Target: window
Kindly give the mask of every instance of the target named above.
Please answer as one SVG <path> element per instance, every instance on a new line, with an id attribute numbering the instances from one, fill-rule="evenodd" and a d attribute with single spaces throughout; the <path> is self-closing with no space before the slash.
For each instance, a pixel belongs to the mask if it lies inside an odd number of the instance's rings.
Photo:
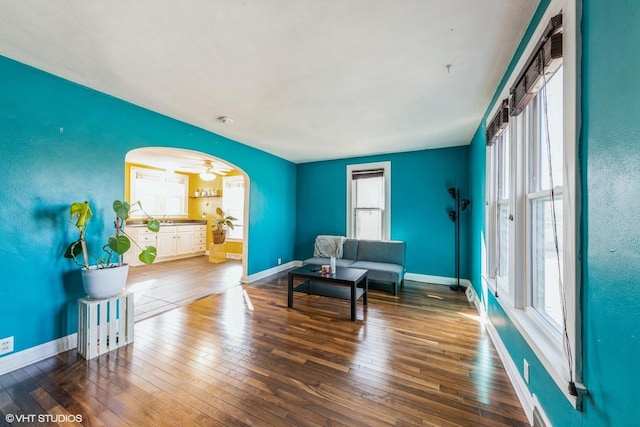
<path id="1" fill-rule="evenodd" d="M 188 216 L 188 207 L 187 202 L 188 198 L 189 176 L 170 173 L 164 171 L 134 167 L 131 167 L 130 182 L 130 194 L 131 202 L 139 201 L 146 212 L 152 216 L 159 216 L 175 218 Z M 144 216 L 143 212 L 132 212 L 132 217 L 139 216 Z"/>
<path id="2" fill-rule="evenodd" d="M 509 129 L 507 128 L 496 145 L 497 157 L 497 191 L 496 198 L 497 206 L 496 247 L 497 251 L 496 258 L 496 271 L 495 275 L 498 288 L 504 293 L 509 293 L 508 281 L 509 267 L 509 241 L 510 195 L 509 191 L 510 183 L 510 146 Z"/>
<path id="3" fill-rule="evenodd" d="M 233 229 L 228 229 L 226 235 L 228 239 L 234 239 L 243 240 L 244 220 L 244 176 L 231 176 L 222 178 L 223 185 L 222 200 L 222 208 L 226 215 L 230 215 L 238 219 L 233 221 L 234 227 Z"/>
<path id="4" fill-rule="evenodd" d="M 347 166 L 347 204 L 348 215 L 347 220 L 347 235 L 352 238 L 363 239 L 390 240 L 390 162 L 383 162 L 370 164 L 352 165 Z"/>
<path id="5" fill-rule="evenodd" d="M 575 50 L 563 51 L 565 44 L 575 45 L 575 33 L 564 36 L 563 15 L 552 16 L 551 8 L 561 9 L 564 4 L 562 0 L 554 0 L 546 14 L 549 19 L 536 32 L 542 36 L 528 47 L 530 55 L 521 59 L 517 71 L 510 79 L 508 124 L 497 121 L 498 113 L 487 126 L 487 184 L 486 261 L 483 274 L 486 282 L 498 296 L 497 300 L 559 387 L 571 401 L 575 403 L 575 397 L 569 395 L 567 384 L 578 381 L 576 363 L 581 354 L 580 327 L 576 317 L 579 286 L 576 280 L 577 259 L 575 205 L 576 133 L 576 83 Z M 575 17 L 572 13 L 569 19 L 575 29 Z M 497 107 L 500 112 L 504 102 Z"/>
<path id="6" fill-rule="evenodd" d="M 486 211 L 487 219 L 487 231 L 490 238 L 491 250 L 489 255 L 487 267 L 490 277 L 494 280 L 496 296 L 499 288 L 502 294 L 509 294 L 509 258 L 510 238 L 512 234 L 510 230 L 511 210 L 511 177 L 512 173 L 511 166 L 511 140 L 509 126 L 509 102 L 506 98 L 499 107 L 491 122 L 487 127 L 487 145 L 492 146 L 488 153 L 489 170 L 492 178 L 487 179 L 487 207 Z"/>
<path id="7" fill-rule="evenodd" d="M 529 180 L 526 196 L 529 239 L 528 252 L 530 271 L 530 304 L 549 324 L 559 335 L 563 321 L 560 301 L 562 292 L 563 269 L 561 260 L 563 259 L 563 198 L 563 107 L 562 88 L 563 71 L 561 66 L 544 85 L 523 113 L 528 131 L 526 144 L 529 169 Z"/>

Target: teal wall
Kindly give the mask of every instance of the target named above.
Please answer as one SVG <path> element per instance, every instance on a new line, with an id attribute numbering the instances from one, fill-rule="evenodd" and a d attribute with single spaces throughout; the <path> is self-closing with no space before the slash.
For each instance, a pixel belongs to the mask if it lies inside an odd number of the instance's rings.
<path id="1" fill-rule="evenodd" d="M 192 149 L 220 157 L 244 170 L 250 177 L 248 271 L 249 275 L 276 266 L 278 257 L 288 263 L 294 255 L 296 166 L 279 158 L 34 69 L 0 56 L 0 201 L 0 234 L 3 240 L 0 250 L 0 269 L 3 273 L 0 294 L 4 303 L 0 308 L 0 337 L 14 336 L 16 352 L 77 332 L 76 300 L 83 295 L 76 265 L 61 257 L 65 244 L 74 237 L 74 227 L 68 223 L 70 202 L 88 200 L 92 203 L 96 217 L 91 226 L 101 236 L 88 243 L 103 242 L 111 231 L 110 202 L 124 195 L 124 161 L 126 153 L 132 149 L 147 146 L 162 146 Z"/>
<path id="2" fill-rule="evenodd" d="M 573 409 L 536 358 L 531 349 L 491 294 L 482 295 L 481 276 L 481 250 L 483 246 L 484 213 L 478 209 L 473 212 L 471 231 L 471 275 L 476 291 L 480 293 L 492 323 L 498 331 L 516 365 L 520 368 L 523 357 L 531 363 L 529 391 L 536 394 L 554 426 L 636 426 L 640 417 L 640 392 L 638 388 L 640 368 L 636 362 L 640 359 L 640 307 L 638 286 L 640 282 L 640 155 L 640 59 L 637 48 L 640 44 L 640 3 L 634 0 L 595 1 L 585 0 L 582 4 L 582 60 L 580 64 L 582 101 L 578 108 L 581 113 L 579 142 L 578 184 L 581 195 L 580 245 L 577 257 L 580 261 L 582 294 L 579 298 L 583 325 L 583 381 L 589 391 L 582 413 Z M 484 130 L 480 127 L 470 146 L 470 170 L 473 177 L 484 176 L 485 160 Z M 471 188 L 474 199 L 484 198 L 484 183 L 476 179 Z M 539 12 L 545 10 L 547 2 L 541 5 Z M 532 24 L 538 24 L 538 13 Z"/>
<path id="3" fill-rule="evenodd" d="M 640 368 L 636 362 L 640 360 L 640 276 L 640 53 L 640 3 L 633 0 L 617 0 L 605 2 L 590 0 L 583 3 L 583 37 L 582 87 L 583 95 L 580 175 L 583 194 L 581 227 L 582 231 L 583 289 L 585 363 L 585 378 L 591 394 L 586 416 L 591 425 L 638 425 L 640 417 Z"/>
<path id="4" fill-rule="evenodd" d="M 5 303 L 0 309 L 0 337 L 14 335 L 16 352 L 75 332 L 77 324 L 75 300 L 83 295 L 76 268 L 60 256 L 74 229 L 67 222 L 69 201 L 89 199 L 98 213 L 93 226 L 102 226 L 102 239 L 108 234 L 111 218 L 102 216 L 113 199 L 123 196 L 124 157 L 130 149 L 152 145 L 192 149 L 215 155 L 239 166 L 251 176 L 249 274 L 275 266 L 278 256 L 285 262 L 310 256 L 315 234 L 345 234 L 346 164 L 388 160 L 392 161 L 392 238 L 407 241 L 407 267 L 410 272 L 446 276 L 453 276 L 453 225 L 445 214 L 451 203 L 445 189 L 457 181 L 473 203 L 464 225 L 469 224 L 470 249 L 463 248 L 463 277 L 470 277 L 507 349 L 518 367 L 524 357 L 532 364 L 530 390 L 536 394 L 555 426 L 632 426 L 640 419 L 639 368 L 640 284 L 640 90 L 640 4 L 635 0 L 583 1 L 580 126 L 578 167 L 581 202 L 579 259 L 581 263 L 584 383 L 589 390 L 583 413 L 573 410 L 493 296 L 481 293 L 481 251 L 483 246 L 485 151 L 483 125 L 479 127 L 469 147 L 463 147 L 295 165 L 281 159 L 0 57 L 0 201 L 0 228 L 4 241 L 0 251 L 0 268 L 5 275 L 0 284 L 0 294 Z M 493 105 L 549 1 L 543 0 L 494 98 Z"/>
<path id="5" fill-rule="evenodd" d="M 471 211 L 482 203 L 475 204 L 469 193 L 469 179 L 468 146 L 439 149 L 299 164 L 297 186 L 297 227 L 295 253 L 298 259 L 305 259 L 312 256 L 315 236 L 321 234 L 346 235 L 346 199 L 347 165 L 372 162 L 391 161 L 391 239 L 406 241 L 407 247 L 406 262 L 407 272 L 439 276 L 455 277 L 454 246 L 454 224 L 447 215 L 448 209 L 456 209 L 453 201 L 446 189 L 457 185 L 461 190 L 461 196 L 472 200 L 472 206 L 462 213 L 461 232 L 461 278 L 469 278 L 468 247 L 468 227 Z"/>

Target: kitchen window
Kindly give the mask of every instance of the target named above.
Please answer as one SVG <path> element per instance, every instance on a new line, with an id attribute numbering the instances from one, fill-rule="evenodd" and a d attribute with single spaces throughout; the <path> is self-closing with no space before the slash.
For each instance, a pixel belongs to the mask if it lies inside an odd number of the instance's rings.
<path id="1" fill-rule="evenodd" d="M 158 217 L 179 218 L 188 216 L 188 197 L 189 177 L 186 175 L 170 173 L 160 170 L 149 169 L 136 167 L 131 167 L 130 174 L 130 199 L 134 203 L 139 200 L 143 208 L 150 216 Z M 145 216 L 140 212 L 132 212 L 132 217 L 141 216 Z"/>

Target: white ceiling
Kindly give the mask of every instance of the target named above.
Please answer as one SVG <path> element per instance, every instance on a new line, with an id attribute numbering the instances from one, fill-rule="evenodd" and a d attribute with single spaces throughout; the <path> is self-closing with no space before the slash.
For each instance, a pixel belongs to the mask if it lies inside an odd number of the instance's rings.
<path id="1" fill-rule="evenodd" d="M 540 0 L 179 0 L 96 1 L 76 0 L 0 0 L 0 54 L 18 61 L 298 163 L 319 160 L 462 145 L 468 144 Z M 224 124 L 215 119 L 221 115 L 233 118 L 234 124 Z"/>
<path id="2" fill-rule="evenodd" d="M 161 147 L 146 147 L 129 151 L 126 156 L 125 162 L 149 166 L 175 172 L 192 173 L 201 173 L 211 168 L 220 175 L 225 175 L 230 171 L 234 170 L 234 167 L 218 159 L 196 151 L 181 149 Z"/>

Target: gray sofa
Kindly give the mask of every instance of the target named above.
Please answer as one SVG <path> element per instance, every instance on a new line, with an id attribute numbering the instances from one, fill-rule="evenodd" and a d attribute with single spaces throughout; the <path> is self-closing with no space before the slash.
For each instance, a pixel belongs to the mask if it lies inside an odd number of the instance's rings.
<path id="1" fill-rule="evenodd" d="M 402 241 L 387 241 L 346 239 L 343 245 L 343 254 L 342 258 L 336 260 L 336 267 L 347 267 L 360 268 L 368 270 L 368 279 L 378 282 L 392 283 L 393 296 L 397 296 L 398 290 L 398 285 L 403 288 L 405 269 L 405 260 L 406 244 Z M 304 265 L 308 264 L 325 265 L 330 263 L 329 258 L 321 257 L 313 257 L 303 261 Z"/>

